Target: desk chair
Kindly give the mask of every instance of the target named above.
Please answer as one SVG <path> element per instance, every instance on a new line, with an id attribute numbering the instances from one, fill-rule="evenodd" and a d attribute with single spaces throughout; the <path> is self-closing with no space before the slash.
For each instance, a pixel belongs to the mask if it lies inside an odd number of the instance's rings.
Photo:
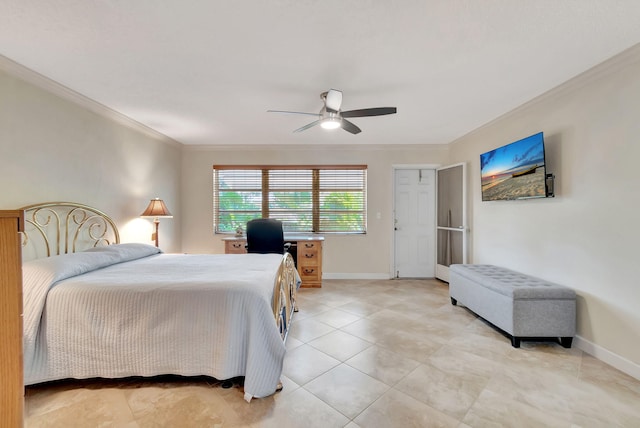
<path id="1" fill-rule="evenodd" d="M 259 218 L 248 221 L 246 226 L 247 248 L 247 253 L 272 253 L 283 254 L 290 249 L 291 243 L 284 243 L 282 222 L 275 219 Z"/>

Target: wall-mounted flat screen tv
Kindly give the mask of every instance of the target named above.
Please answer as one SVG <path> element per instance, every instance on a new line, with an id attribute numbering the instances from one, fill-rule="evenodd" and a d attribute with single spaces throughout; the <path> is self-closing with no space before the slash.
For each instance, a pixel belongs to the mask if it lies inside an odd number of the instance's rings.
<path id="1" fill-rule="evenodd" d="M 510 200 L 533 198 L 543 198 L 547 196 L 544 139 L 541 132 L 495 149 L 480 155 L 481 171 L 481 189 L 483 201 Z"/>

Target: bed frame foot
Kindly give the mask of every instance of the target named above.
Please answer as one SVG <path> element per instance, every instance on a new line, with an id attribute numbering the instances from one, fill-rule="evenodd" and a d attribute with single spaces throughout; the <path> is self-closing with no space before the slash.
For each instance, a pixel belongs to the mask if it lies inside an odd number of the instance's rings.
<path id="1" fill-rule="evenodd" d="M 456 299 L 452 297 L 450 298 L 451 300 L 451 304 L 455 306 L 457 305 L 457 299 Z"/>
<path id="2" fill-rule="evenodd" d="M 520 348 L 520 343 L 521 339 L 517 337 L 513 336 L 511 336 L 511 343 L 514 348 Z"/>

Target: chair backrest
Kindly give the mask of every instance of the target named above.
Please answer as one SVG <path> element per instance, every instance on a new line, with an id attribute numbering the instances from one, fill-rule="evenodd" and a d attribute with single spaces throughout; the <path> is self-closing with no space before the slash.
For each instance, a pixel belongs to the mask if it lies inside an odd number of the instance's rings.
<path id="1" fill-rule="evenodd" d="M 282 222 L 275 219 L 259 218 L 248 221 L 246 229 L 247 243 L 247 253 L 271 253 L 284 254 L 285 249 Z"/>

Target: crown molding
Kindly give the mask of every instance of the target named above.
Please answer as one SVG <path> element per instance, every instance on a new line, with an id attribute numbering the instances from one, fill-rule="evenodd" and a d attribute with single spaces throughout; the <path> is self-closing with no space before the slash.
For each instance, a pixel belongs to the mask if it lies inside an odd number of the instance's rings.
<path id="1" fill-rule="evenodd" d="M 511 110 L 480 126 L 450 142 L 451 145 L 464 140 L 502 121 L 527 111 L 531 107 L 548 100 L 561 97 L 566 95 L 604 77 L 614 74 L 627 67 L 640 62 L 640 42 L 583 72 Z"/>
<path id="2" fill-rule="evenodd" d="M 331 150 L 332 152 L 343 151 L 360 151 L 364 152 L 381 151 L 430 151 L 441 150 L 445 151 L 449 149 L 448 144 L 372 144 L 362 145 L 348 144 L 344 145 L 332 144 L 306 144 L 302 145 L 286 144 L 220 144 L 198 145 L 184 145 L 182 150 L 189 151 L 203 152 L 220 151 L 266 151 L 311 152 Z"/>
<path id="3" fill-rule="evenodd" d="M 183 147 L 183 144 L 135 120 L 79 93 L 32 70 L 0 54 L 0 70 L 4 71 L 13 76 L 70 102 L 110 120 L 153 138 L 174 145 Z"/>

